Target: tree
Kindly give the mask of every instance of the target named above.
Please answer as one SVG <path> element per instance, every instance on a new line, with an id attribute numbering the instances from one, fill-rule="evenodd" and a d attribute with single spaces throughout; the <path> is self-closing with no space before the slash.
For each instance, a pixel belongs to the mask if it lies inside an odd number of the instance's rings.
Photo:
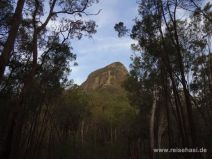
<path id="1" fill-rule="evenodd" d="M 163 96 L 159 96 L 157 107 L 162 110 L 162 105 L 166 106 L 166 112 L 161 112 L 167 117 L 166 122 L 167 122 L 169 143 L 171 145 L 175 143 L 184 147 L 198 145 L 202 142 L 196 141 L 196 134 L 195 127 L 198 126 L 194 124 L 194 111 L 196 116 L 196 110 L 194 107 L 194 99 L 189 88 L 189 82 L 193 81 L 194 77 L 190 75 L 193 64 L 198 53 L 199 54 L 207 54 L 206 48 L 207 40 L 210 36 L 203 33 L 200 28 L 205 25 L 198 25 L 203 21 L 196 17 L 197 19 L 193 21 L 179 19 L 177 13 L 179 8 L 183 8 L 190 13 L 191 17 L 196 13 L 208 22 L 205 26 L 210 27 L 210 19 L 204 15 L 192 4 L 201 4 L 193 1 L 144 1 L 140 0 L 139 3 L 139 16 L 136 20 L 131 32 L 131 38 L 137 41 L 137 44 L 131 45 L 134 51 L 140 52 L 133 57 L 133 64 L 131 70 L 131 76 L 126 84 L 127 89 L 130 91 L 131 102 L 132 100 L 135 105 L 139 105 L 145 101 L 142 101 L 143 92 L 147 91 L 154 92 L 153 86 L 158 87 L 159 94 L 163 94 Z M 119 36 L 127 33 L 126 28 L 122 23 L 120 23 L 115 25 L 115 30 L 119 32 Z M 179 132 L 173 132 L 170 123 L 178 123 Z M 149 93 L 151 98 L 150 103 L 153 103 L 154 99 L 153 93 Z M 150 83 L 144 83 L 148 77 L 152 87 L 148 87 Z M 205 7 L 209 11 L 211 6 L 207 3 Z M 160 125 L 156 125 L 155 130 L 160 131 Z M 155 114 L 159 115 L 159 121 L 161 120 L 160 111 Z M 145 107 L 151 107 L 151 104 L 145 104 Z M 199 79 L 199 75 L 197 75 L 196 79 Z M 137 99 L 136 97 L 140 97 L 142 99 Z M 206 15 L 210 15 L 208 11 Z M 205 87 L 209 88 L 209 84 Z M 205 39 L 202 37 L 208 37 Z M 159 141 L 161 139 L 155 139 Z M 203 62 L 205 65 L 206 61 Z M 179 138 L 181 139 L 179 143 Z"/>
<path id="2" fill-rule="evenodd" d="M 21 20 L 14 21 L 16 28 L 11 30 L 11 32 L 17 31 L 12 34 L 12 39 L 8 40 L 9 46 L 10 46 L 6 53 L 2 52 L 1 56 L 2 58 L 1 65 L 2 63 L 2 76 L 7 65 L 9 70 L 5 73 L 3 81 L 1 83 L 1 94 L 4 95 L 7 89 L 13 96 L 8 98 L 14 98 L 15 104 L 9 104 L 8 107 L 12 107 L 8 116 L 8 121 L 6 125 L 5 134 L 3 138 L 5 144 L 3 144 L 4 150 L 2 154 L 5 158 L 13 158 L 14 156 L 21 157 L 23 150 L 22 152 L 17 150 L 22 141 L 23 128 L 26 124 L 30 124 L 33 129 L 39 130 L 38 125 L 33 120 L 37 121 L 42 113 L 42 107 L 45 107 L 45 101 L 49 100 L 48 95 L 51 89 L 57 87 L 63 90 L 67 81 L 67 74 L 69 71 L 69 62 L 75 59 L 76 57 L 71 51 L 69 40 L 75 38 L 79 39 L 83 36 L 90 36 L 97 31 L 95 29 L 96 26 L 94 21 L 83 21 L 83 15 L 90 15 L 85 10 L 97 1 L 92 0 L 70 1 L 65 1 L 55 0 L 47 2 L 36 0 L 32 1 L 27 1 L 23 9 L 24 1 L 18 1 L 17 6 L 22 5 L 21 9 L 17 9 L 18 15 Z M 22 112 L 28 112 L 31 105 L 37 106 L 35 110 L 34 119 L 30 122 Z M 36 93 L 39 97 L 42 93 L 42 91 L 36 89 L 32 89 L 39 85 L 42 86 L 41 88 L 46 94 L 44 99 L 31 102 L 29 102 Z M 50 23 L 59 22 L 59 25 L 54 28 L 49 28 L 48 25 Z M 22 14 L 22 10 L 24 10 L 23 15 L 23 19 L 20 15 Z M 70 15 L 66 17 L 65 15 Z"/>
<path id="3" fill-rule="evenodd" d="M 11 54 L 12 50 L 14 49 L 14 45 L 15 41 L 22 18 L 22 11 L 24 6 L 25 0 L 18 0 L 16 8 L 12 19 L 12 23 L 9 29 L 8 35 L 7 39 L 3 45 L 3 47 L 1 51 L 0 60 L 0 84 L 1 84 L 3 76 L 4 76 L 5 69 L 9 61 Z M 1 3 L 5 4 L 7 9 L 7 5 L 9 5 L 11 2 L 12 1 L 6 2 L 2 1 Z M 3 17 L 8 19 L 10 17 Z M 5 3 L 9 3 L 7 4 Z M 3 7 L 2 9 L 4 9 Z"/>

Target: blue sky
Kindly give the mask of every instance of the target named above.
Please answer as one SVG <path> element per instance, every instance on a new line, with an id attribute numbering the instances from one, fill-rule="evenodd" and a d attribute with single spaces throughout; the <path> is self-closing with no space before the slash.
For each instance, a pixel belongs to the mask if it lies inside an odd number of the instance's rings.
<path id="1" fill-rule="evenodd" d="M 98 26 L 96 34 L 91 38 L 84 38 L 80 40 L 72 41 L 73 50 L 77 55 L 77 61 L 79 65 L 72 68 L 72 72 L 69 79 L 73 79 L 76 84 L 80 84 L 85 81 L 88 75 L 92 72 L 113 62 L 117 61 L 122 62 L 128 69 L 130 62 L 130 56 L 132 53 L 130 46 L 133 42 L 129 37 L 119 38 L 118 39 L 117 34 L 114 30 L 114 26 L 117 22 L 122 21 L 130 28 L 133 24 L 133 20 L 137 14 L 137 7 L 136 0 L 101 0 L 98 4 L 93 5 L 89 10 L 94 13 L 98 12 L 99 9 L 103 9 L 102 10 L 99 15 L 94 16 L 90 16 L 89 19 L 95 20 Z"/>
<path id="2" fill-rule="evenodd" d="M 114 25 L 122 20 L 130 29 L 132 27 L 134 22 L 133 20 L 137 15 L 137 10 L 138 4 L 135 2 L 138 0 L 101 0 L 98 4 L 93 5 L 88 11 L 92 13 L 97 13 L 102 8 L 101 14 L 94 16 L 90 16 L 89 19 L 95 20 L 98 26 L 97 32 L 91 39 L 85 38 L 78 40 L 72 41 L 73 52 L 77 54 L 77 61 L 79 65 L 72 68 L 72 72 L 69 78 L 74 80 L 75 84 L 80 84 L 85 81 L 87 77 L 90 73 L 111 63 L 118 61 L 123 63 L 128 70 L 130 62 L 130 55 L 133 53 L 129 46 L 134 42 L 128 37 L 118 38 L 117 34 L 114 30 Z M 179 9 L 178 11 L 178 15 L 180 18 L 187 17 L 185 10 Z M 211 2 L 211 0 L 205 0 L 203 4 L 207 2 Z"/>

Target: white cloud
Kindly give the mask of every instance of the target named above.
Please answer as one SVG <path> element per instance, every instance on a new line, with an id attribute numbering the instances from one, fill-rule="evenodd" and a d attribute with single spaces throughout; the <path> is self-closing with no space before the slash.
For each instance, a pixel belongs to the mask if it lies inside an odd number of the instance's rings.
<path id="1" fill-rule="evenodd" d="M 79 51 L 81 55 L 88 54 L 93 54 L 93 52 L 98 52 L 98 51 L 100 52 L 104 50 L 117 49 L 129 49 L 132 42 L 132 40 L 126 39 L 120 39 L 111 37 L 107 37 L 109 38 L 99 39 L 94 41 L 93 44 L 94 45 L 96 46 L 94 47 L 92 47 L 88 45 L 86 47 L 86 45 L 81 49 Z"/>
<path id="2" fill-rule="evenodd" d="M 117 37 L 117 33 L 114 30 L 114 26 L 117 22 L 121 21 L 126 22 L 129 27 L 133 24 L 132 20 L 136 17 L 137 11 L 136 6 L 137 8 L 136 0 L 127 0 L 123 2 L 123 0 L 100 0 L 100 3 L 91 7 L 89 10 L 90 13 L 96 13 L 99 9 L 103 9 L 99 15 L 95 16 L 87 17 L 94 20 L 95 20 L 98 26 L 96 35 L 91 39 L 84 38 L 79 41 L 73 41 L 72 45 L 74 49 L 73 51 L 77 54 L 77 61 L 79 64 L 79 66 L 73 68 L 70 78 L 74 79 L 75 83 L 80 84 L 85 81 L 88 75 L 92 72 L 113 62 L 118 61 L 122 62 L 127 68 L 130 63 L 130 56 L 132 51 L 130 46 L 133 42 L 129 37 L 121 39 Z"/>

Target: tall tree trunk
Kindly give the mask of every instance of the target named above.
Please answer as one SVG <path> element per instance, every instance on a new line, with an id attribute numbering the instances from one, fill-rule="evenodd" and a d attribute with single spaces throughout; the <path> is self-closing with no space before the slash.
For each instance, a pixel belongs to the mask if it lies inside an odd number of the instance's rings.
<path id="1" fill-rule="evenodd" d="M 191 138 L 190 144 L 192 144 L 189 146 L 194 146 L 196 142 L 195 141 L 195 131 L 193 119 L 192 112 L 192 105 L 190 97 L 190 94 L 187 86 L 187 82 L 185 76 L 185 69 L 183 63 L 183 59 L 180 44 L 178 34 L 177 25 L 176 14 L 176 10 L 174 13 L 173 23 L 174 29 L 174 37 L 176 42 L 175 46 L 177 51 L 177 58 L 179 65 L 180 73 L 181 77 L 181 81 L 183 88 L 184 95 L 185 99 L 187 112 L 188 122 L 190 130 L 188 130 Z"/>
<path id="2" fill-rule="evenodd" d="M 169 84 L 167 72 L 166 73 L 165 67 L 163 64 L 161 70 L 162 81 L 164 96 L 164 103 L 166 111 L 167 122 L 168 136 L 168 145 L 170 149 L 172 144 L 172 140 L 171 133 L 172 135 L 170 124 L 171 126 L 170 122 L 171 124 L 170 115 L 169 103 L 168 99 L 170 98 L 169 90 L 168 87 L 169 89 Z"/>
<path id="3" fill-rule="evenodd" d="M 85 125 L 84 119 L 81 124 L 81 142 L 82 146 L 84 142 L 84 123 Z"/>
<path id="4" fill-rule="evenodd" d="M 19 27 L 21 23 L 22 17 L 22 11 L 24 6 L 25 0 L 18 0 L 17 4 L 13 18 L 13 22 L 9 32 L 8 37 L 5 44 L 2 52 L 0 56 L 0 85 L 1 83 L 4 75 L 5 69 L 6 67 L 9 62 L 11 55 L 11 53 L 14 48 L 15 39 L 16 39 Z"/>
<path id="5" fill-rule="evenodd" d="M 163 61 L 168 73 L 172 83 L 172 88 L 174 96 L 175 103 L 179 127 L 183 146 L 189 145 L 188 144 L 188 139 L 186 131 L 186 127 L 185 122 L 186 122 L 185 117 L 183 111 L 182 105 L 177 87 L 173 74 L 174 73 L 171 65 L 168 53 L 167 45 L 164 39 L 164 37 L 162 29 L 162 18 L 163 18 L 171 39 L 173 42 L 173 39 L 168 23 L 167 24 L 166 14 L 164 11 L 164 5 L 162 1 L 163 0 L 161 0 L 157 3 L 158 13 L 161 17 L 158 28 L 162 39 L 162 45 L 163 49 L 161 56 L 162 61 Z"/>
<path id="6" fill-rule="evenodd" d="M 186 146 L 188 142 L 187 139 L 185 129 L 186 129 L 184 124 L 185 120 L 184 114 L 183 113 L 182 106 L 179 94 L 177 88 L 177 86 L 175 80 L 173 76 L 173 71 L 168 54 L 168 49 L 166 49 L 166 46 L 161 27 L 159 29 L 162 39 L 162 47 L 163 47 L 161 56 L 162 62 L 163 62 L 169 76 L 171 81 L 172 87 L 174 98 L 176 110 L 177 117 L 177 121 L 179 125 L 180 132 L 182 140 L 182 145 L 185 146 Z"/>
<path id="7" fill-rule="evenodd" d="M 155 132 L 154 134 L 155 126 L 155 118 L 157 105 L 157 101 L 158 97 L 157 98 L 158 93 L 157 95 L 157 90 L 156 90 L 152 93 L 154 94 L 152 108 L 151 112 L 150 125 L 150 144 L 151 158 L 154 159 L 155 159 L 156 156 L 155 155 L 153 150 L 155 147 Z"/>

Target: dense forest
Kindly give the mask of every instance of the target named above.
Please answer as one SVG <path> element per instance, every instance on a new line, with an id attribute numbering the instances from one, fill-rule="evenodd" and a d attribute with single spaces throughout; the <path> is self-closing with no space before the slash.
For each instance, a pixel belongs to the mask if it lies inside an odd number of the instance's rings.
<path id="1" fill-rule="evenodd" d="M 117 38 L 130 37 L 135 43 L 131 45 L 132 50 L 130 72 L 118 61 L 91 73 L 83 84 L 79 86 L 69 80 L 72 66 L 76 65 L 77 52 L 73 52 L 72 40 L 93 36 L 97 31 L 97 25 L 95 21 L 89 19 L 90 15 L 95 16 L 101 12 L 90 13 L 89 8 L 100 0 L 0 0 L 0 159 L 212 159 L 212 94 L 212 2 L 203 0 L 137 0 L 137 7 L 138 12 L 132 28 L 128 28 L 123 21 L 113 25 L 118 34 Z M 164 149 L 161 153 L 155 149 Z M 187 16 L 182 17 L 182 13 Z"/>

